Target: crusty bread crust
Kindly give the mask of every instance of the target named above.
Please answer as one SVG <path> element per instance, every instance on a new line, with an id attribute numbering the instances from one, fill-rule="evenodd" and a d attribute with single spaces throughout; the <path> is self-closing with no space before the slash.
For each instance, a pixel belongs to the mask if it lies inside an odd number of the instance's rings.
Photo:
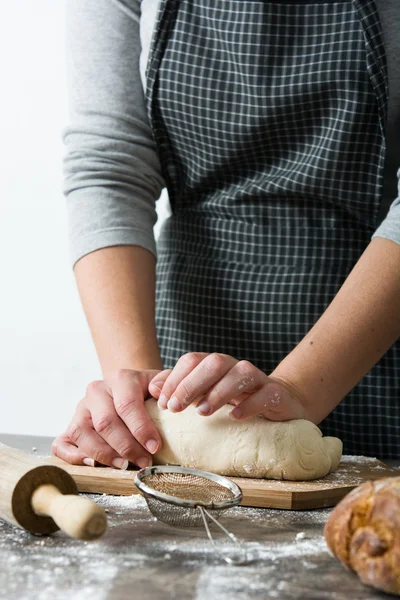
<path id="1" fill-rule="evenodd" d="M 392 477 L 378 480 L 373 482 L 369 481 L 361 485 L 350 493 L 335 507 L 326 524 L 324 532 L 326 541 L 331 552 L 348 568 L 356 572 L 363 582 L 376 588 L 394 594 L 400 594 L 400 477 Z"/>

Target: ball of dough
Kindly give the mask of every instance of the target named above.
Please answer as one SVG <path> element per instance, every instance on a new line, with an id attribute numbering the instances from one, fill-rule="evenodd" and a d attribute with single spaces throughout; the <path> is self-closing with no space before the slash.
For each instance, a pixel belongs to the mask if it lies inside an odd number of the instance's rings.
<path id="1" fill-rule="evenodd" d="M 193 405 L 178 413 L 172 413 L 167 410 L 160 410 L 155 399 L 149 399 L 145 405 L 163 440 L 162 448 L 154 457 L 155 464 L 174 464 L 206 470 L 222 475 L 243 477 L 301 481 L 316 479 L 326 475 L 337 467 L 342 454 L 342 443 L 338 438 L 324 437 L 317 426 L 306 420 L 296 420 L 281 422 L 273 422 L 257 416 L 239 422 L 229 414 L 234 407 L 227 404 L 210 416 L 200 416 Z"/>

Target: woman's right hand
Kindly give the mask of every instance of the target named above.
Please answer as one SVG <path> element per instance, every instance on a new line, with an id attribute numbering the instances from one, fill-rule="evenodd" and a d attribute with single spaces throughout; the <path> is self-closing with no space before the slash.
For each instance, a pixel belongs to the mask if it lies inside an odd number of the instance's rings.
<path id="1" fill-rule="evenodd" d="M 124 369 L 107 379 L 90 383 L 87 388 L 85 397 L 78 403 L 74 416 L 65 432 L 59 435 L 52 444 L 53 454 L 69 463 L 93 466 L 98 463 L 126 470 L 129 461 L 142 468 L 152 464 L 152 456 L 161 446 L 161 437 L 146 411 L 144 403 L 148 395 L 148 384 L 159 371 L 155 370 L 139 371 Z"/>

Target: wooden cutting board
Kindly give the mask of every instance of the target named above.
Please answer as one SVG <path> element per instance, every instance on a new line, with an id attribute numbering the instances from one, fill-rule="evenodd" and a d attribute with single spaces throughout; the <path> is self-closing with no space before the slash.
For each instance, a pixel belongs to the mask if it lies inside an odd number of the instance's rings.
<path id="1" fill-rule="evenodd" d="M 295 510 L 303 510 L 335 506 L 349 491 L 364 481 L 378 479 L 383 477 L 400 476 L 400 470 L 392 468 L 374 458 L 355 456 L 344 456 L 335 472 L 321 479 L 308 482 L 296 482 L 241 478 L 229 478 L 239 485 L 243 493 L 242 505 L 246 506 Z M 134 483 L 134 470 L 121 471 L 107 467 L 93 467 L 72 465 L 52 456 L 48 461 L 65 469 L 74 479 L 80 492 L 119 495 L 130 495 L 139 493 Z"/>

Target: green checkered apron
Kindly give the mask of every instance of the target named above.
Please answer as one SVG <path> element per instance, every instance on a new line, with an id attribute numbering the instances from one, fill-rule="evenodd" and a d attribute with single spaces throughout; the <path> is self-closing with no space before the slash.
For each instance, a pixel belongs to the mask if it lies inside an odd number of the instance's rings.
<path id="1" fill-rule="evenodd" d="M 368 244 L 377 224 L 382 192 L 387 101 L 386 61 L 377 9 L 373 0 L 333 1 L 161 0 L 147 68 L 147 100 L 148 112 L 170 198 L 172 214 L 163 226 L 158 245 L 156 312 L 157 330 L 165 367 L 172 367 L 182 354 L 190 351 L 221 352 L 250 361 L 268 374 L 291 351 L 323 313 Z M 345 453 L 399 457 L 400 345 L 396 344 L 322 424 L 323 433 L 342 437 Z"/>

